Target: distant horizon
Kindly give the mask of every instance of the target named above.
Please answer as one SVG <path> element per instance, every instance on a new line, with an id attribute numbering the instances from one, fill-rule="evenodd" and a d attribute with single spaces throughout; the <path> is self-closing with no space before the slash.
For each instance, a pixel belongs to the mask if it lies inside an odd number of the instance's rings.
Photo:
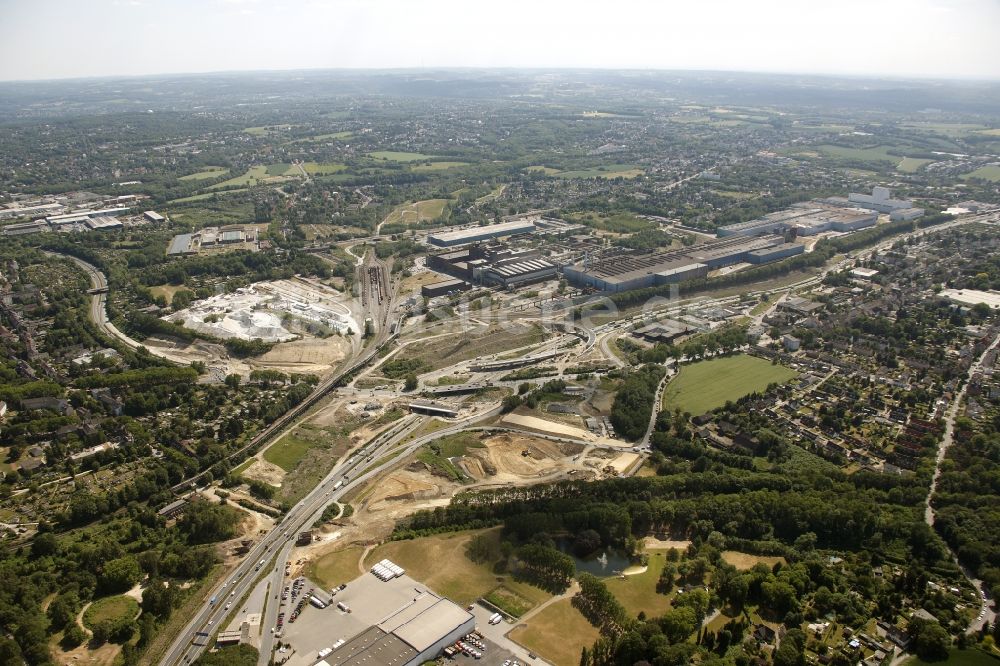
<path id="1" fill-rule="evenodd" d="M 0 0 L 0 81 L 9 82 L 263 71 L 427 69 L 431 68 L 582 69 L 745 72 L 749 73 L 988 81 L 1000 80 L 1000 3 L 995 0 L 845 0 L 803 3 L 796 0 L 713 0 L 667 3 L 656 0 L 619 0 L 611 7 L 597 0 L 508 0 L 501 11 L 459 0 L 296 0 L 175 0 Z"/>
<path id="2" fill-rule="evenodd" d="M 629 72 L 659 74 L 692 74 L 757 75 L 781 77 L 803 77 L 856 80 L 916 82 L 1000 84 L 1000 74 L 993 76 L 929 76 L 883 73 L 840 73 L 833 71 L 759 70 L 746 69 L 623 67 L 577 66 L 495 66 L 423 65 L 419 66 L 406 66 L 298 67 L 267 69 L 234 69 L 150 72 L 144 73 L 110 74 L 24 79 L 0 79 L 0 84 L 64 83 L 91 81 L 133 80 L 174 77 L 223 76 L 265 74 L 336 73 L 392 73 L 425 72 L 502 72 L 519 73 L 542 72 Z"/>

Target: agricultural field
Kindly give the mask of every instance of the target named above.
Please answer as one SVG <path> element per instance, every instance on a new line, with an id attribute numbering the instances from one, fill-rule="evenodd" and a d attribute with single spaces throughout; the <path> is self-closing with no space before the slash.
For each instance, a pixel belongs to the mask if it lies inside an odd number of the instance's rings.
<path id="1" fill-rule="evenodd" d="M 424 164 L 415 165 L 411 167 L 411 170 L 415 172 L 430 172 L 441 171 L 459 167 L 468 166 L 469 162 L 453 161 L 442 161 L 440 162 L 432 162 Z"/>
<path id="2" fill-rule="evenodd" d="M 228 190 L 224 192 L 217 192 L 211 191 L 204 193 L 176 199 L 168 201 L 167 204 L 176 204 L 185 203 L 208 200 L 214 197 L 221 197 L 239 193 L 246 192 L 248 188 L 241 188 L 239 189 Z M 171 219 L 178 219 L 178 215 L 171 215 Z M 213 187 L 210 189 L 216 189 Z"/>
<path id="3" fill-rule="evenodd" d="M 774 365 L 769 361 L 751 356 L 741 354 L 707 360 L 683 366 L 677 376 L 669 382 L 664 395 L 663 408 L 672 411 L 679 406 L 680 410 L 697 416 L 756 391 L 763 391 L 770 383 L 783 383 L 795 377 L 799 373 L 780 365 Z"/>
<path id="4" fill-rule="evenodd" d="M 555 666 L 574 666 L 579 663 L 582 647 L 590 648 L 599 636 L 599 632 L 571 603 L 570 599 L 562 599 L 550 605 L 532 617 L 525 623 L 517 626 L 510 632 L 509 637 L 550 662 Z"/>
<path id="5" fill-rule="evenodd" d="M 432 158 L 435 156 L 418 153 L 395 151 L 377 151 L 367 154 L 372 158 L 378 160 L 404 163 L 409 162 L 424 161 Z"/>
<path id="6" fill-rule="evenodd" d="M 266 170 L 267 176 L 281 176 L 293 174 L 297 176 L 298 170 L 294 165 L 289 163 L 280 163 L 276 164 L 267 165 Z"/>
<path id="7" fill-rule="evenodd" d="M 994 182 L 1000 182 L 1000 166 L 996 165 L 988 165 L 979 168 L 972 172 L 964 175 L 963 178 L 969 179 L 974 178 L 988 180 Z"/>
<path id="8" fill-rule="evenodd" d="M 183 176 L 179 177 L 179 180 L 184 181 L 204 180 L 219 177 L 229 172 L 229 169 L 221 166 L 210 166 L 201 171 Z"/>
<path id="9" fill-rule="evenodd" d="M 824 156 L 839 159 L 868 162 L 887 162 L 898 163 L 901 157 L 888 154 L 889 146 L 880 146 L 869 148 L 855 148 L 826 144 L 817 146 L 817 150 Z"/>
<path id="10" fill-rule="evenodd" d="M 400 204 L 393 209 L 384 220 L 384 224 L 417 224 L 423 222 L 435 220 L 443 214 L 446 206 L 450 200 L 446 199 L 430 199 L 404 204 Z"/>

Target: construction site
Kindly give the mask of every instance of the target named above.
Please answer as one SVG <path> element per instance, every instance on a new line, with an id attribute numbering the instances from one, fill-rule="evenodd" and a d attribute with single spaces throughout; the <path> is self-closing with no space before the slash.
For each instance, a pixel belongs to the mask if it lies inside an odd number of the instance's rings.
<path id="1" fill-rule="evenodd" d="M 359 330 L 344 296 L 335 290 L 320 283 L 299 278 L 255 283 L 231 293 L 217 295 L 195 302 L 188 308 L 166 316 L 167 321 L 177 322 L 197 332 L 223 339 L 261 340 L 265 342 L 285 342 L 307 334 L 322 336 L 332 334 L 350 334 Z"/>

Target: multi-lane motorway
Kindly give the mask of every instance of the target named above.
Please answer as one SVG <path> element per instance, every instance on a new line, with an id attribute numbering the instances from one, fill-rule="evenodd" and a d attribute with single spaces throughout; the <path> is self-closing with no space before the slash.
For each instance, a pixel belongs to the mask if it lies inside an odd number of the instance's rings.
<path id="1" fill-rule="evenodd" d="M 261 663 L 265 665 L 270 657 L 272 637 L 270 631 L 274 626 L 278 603 L 275 592 L 280 596 L 285 564 L 299 532 L 313 524 L 331 502 L 338 500 L 343 494 L 393 465 L 395 461 L 434 439 L 459 432 L 474 421 L 489 418 L 499 413 L 499 406 L 455 422 L 447 427 L 400 444 L 425 421 L 422 417 L 411 416 L 362 448 L 337 467 L 287 514 L 283 520 L 254 546 L 244 560 L 226 580 L 212 591 L 168 650 L 161 662 L 166 666 L 190 663 L 208 646 L 208 638 L 229 614 L 239 612 L 236 607 L 225 610 L 227 599 L 241 599 L 252 590 L 262 576 L 271 576 L 271 589 L 261 627 Z M 403 453 L 371 468 L 367 458 L 378 459 L 393 450 L 399 444 Z M 265 563 L 258 568 L 261 559 Z"/>

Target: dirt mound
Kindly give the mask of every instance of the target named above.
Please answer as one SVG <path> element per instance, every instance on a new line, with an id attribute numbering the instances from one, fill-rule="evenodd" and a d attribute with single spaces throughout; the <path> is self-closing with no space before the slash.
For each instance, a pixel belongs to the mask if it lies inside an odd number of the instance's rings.
<path id="1" fill-rule="evenodd" d="M 245 470 L 241 474 L 244 478 L 262 481 L 276 487 L 281 487 L 286 472 L 280 467 L 263 459 L 258 459 Z"/>
<path id="2" fill-rule="evenodd" d="M 320 373 L 326 372 L 343 359 L 349 350 L 349 343 L 339 336 L 335 336 L 325 339 L 302 339 L 279 344 L 261 356 L 250 361 L 250 365 L 256 368 L 283 370 L 291 372 Z"/>
<path id="3" fill-rule="evenodd" d="M 425 470 L 415 471 L 409 468 L 392 473 L 381 480 L 367 503 L 367 510 L 372 512 L 385 510 L 389 504 L 395 502 L 434 498 L 440 496 L 443 489 L 437 480 Z"/>
<path id="4" fill-rule="evenodd" d="M 547 475 L 566 467 L 565 459 L 569 453 L 564 446 L 545 440 L 516 434 L 502 434 L 483 440 L 483 447 L 468 449 L 465 464 L 471 476 L 481 480 L 487 476 L 513 480 L 520 478 L 529 478 Z M 477 469 L 482 469 L 482 475 L 476 473 Z"/>

